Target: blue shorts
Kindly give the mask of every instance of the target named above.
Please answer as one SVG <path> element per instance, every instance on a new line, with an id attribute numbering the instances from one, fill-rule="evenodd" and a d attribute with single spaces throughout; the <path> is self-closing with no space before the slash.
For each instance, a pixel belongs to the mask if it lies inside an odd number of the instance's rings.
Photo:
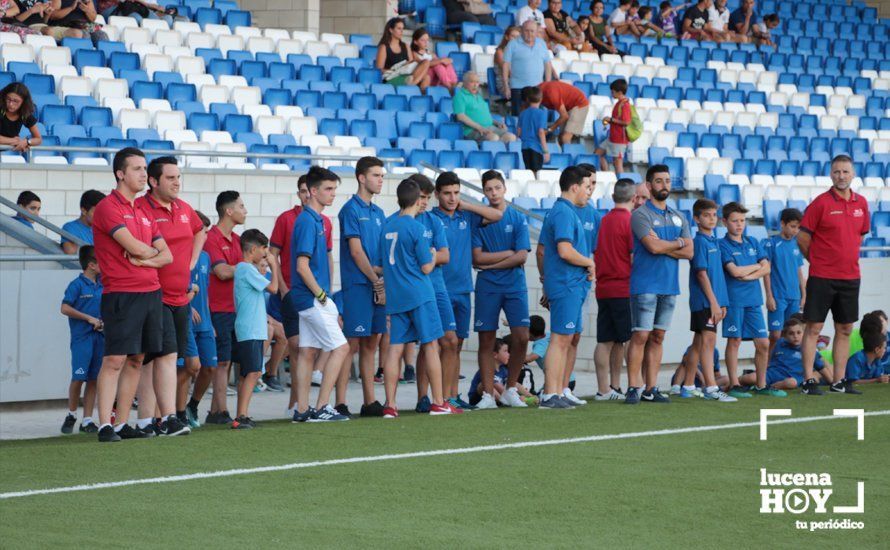
<path id="1" fill-rule="evenodd" d="M 776 303 L 777 307 L 775 311 L 767 311 L 769 331 L 781 331 L 785 322 L 794 314 L 800 312 L 800 300 L 788 299 L 776 299 Z"/>
<path id="2" fill-rule="evenodd" d="M 189 330 L 185 356 L 186 359 L 198 357 L 201 368 L 215 368 L 217 365 L 217 359 L 216 340 L 212 331 L 203 331 L 196 334 L 193 330 Z M 185 361 L 181 357 L 177 362 L 177 367 L 184 367 Z"/>
<path id="3" fill-rule="evenodd" d="M 104 334 L 94 331 L 85 337 L 76 340 L 72 339 L 70 346 L 72 361 L 71 365 L 72 371 L 71 381 L 96 381 L 101 368 L 104 352 Z"/>
<path id="4" fill-rule="evenodd" d="M 501 310 L 505 312 L 509 327 L 529 327 L 529 315 L 528 294 L 525 290 L 521 292 L 499 293 L 480 292 L 476 291 L 475 296 L 474 331 L 479 332 L 497 331 L 500 327 L 499 318 Z"/>
<path id="5" fill-rule="evenodd" d="M 269 298 L 267 302 L 267 314 L 274 319 L 279 322 L 283 322 L 282 313 L 282 299 L 278 293 L 269 294 Z"/>
<path id="6" fill-rule="evenodd" d="M 352 285 L 342 290 L 342 299 L 344 304 L 349 304 L 341 312 L 343 319 L 343 333 L 348 338 L 359 338 L 386 333 L 386 320 L 385 307 L 375 304 L 373 287 L 369 285 Z"/>
<path id="7" fill-rule="evenodd" d="M 263 352 L 264 340 L 246 340 L 237 342 L 240 360 L 240 376 L 245 376 L 250 373 L 261 372 L 263 368 Z"/>
<path id="8" fill-rule="evenodd" d="M 447 292 L 436 292 L 436 305 L 438 310 L 443 331 L 457 331 L 457 326 L 451 301 Z"/>
<path id="9" fill-rule="evenodd" d="M 800 385 L 804 382 L 802 374 L 790 373 L 785 370 L 786 369 L 775 367 L 768 367 L 766 374 L 766 382 L 767 386 L 771 386 L 788 378 L 792 378 L 796 380 L 797 384 Z"/>
<path id="10" fill-rule="evenodd" d="M 438 310 L 435 301 L 429 301 L 408 312 L 395 313 L 390 315 L 390 343 L 395 344 L 402 344 L 412 342 L 417 342 L 424 344 L 437 340 L 444 335 Z"/>
<path id="11" fill-rule="evenodd" d="M 632 332 L 658 330 L 667 331 L 670 327 L 672 317 L 676 302 L 676 295 L 642 294 L 630 296 Z"/>
<path id="12" fill-rule="evenodd" d="M 211 318 L 216 336 L 216 354 L 218 362 L 231 362 L 237 350 L 233 349 L 235 341 L 235 334 L 234 330 L 236 313 L 222 312 L 220 313 L 211 313 Z"/>
<path id="13" fill-rule="evenodd" d="M 550 314 L 551 332 L 564 335 L 571 335 L 583 332 L 584 295 L 579 289 L 578 291 L 568 293 L 558 298 L 549 298 L 550 310 Z"/>
<path id="14" fill-rule="evenodd" d="M 285 332 L 285 336 L 289 339 L 294 336 L 299 335 L 299 311 L 292 301 L 296 299 L 296 295 L 290 290 L 281 301 L 281 322 Z"/>
<path id="15" fill-rule="evenodd" d="M 462 294 L 449 294 L 453 315 L 456 325 L 456 333 L 459 339 L 466 339 L 469 337 L 470 315 L 471 309 L 469 292 Z"/>
<path id="16" fill-rule="evenodd" d="M 728 307 L 726 316 L 723 322 L 723 338 L 740 338 L 744 340 L 751 340 L 757 338 L 767 338 L 768 334 L 764 320 L 761 306 L 753 306 L 749 307 Z"/>

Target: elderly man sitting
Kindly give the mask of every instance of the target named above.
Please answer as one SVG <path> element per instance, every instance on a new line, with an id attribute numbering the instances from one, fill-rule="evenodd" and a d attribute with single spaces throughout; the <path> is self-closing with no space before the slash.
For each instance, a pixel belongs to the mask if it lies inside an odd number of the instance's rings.
<path id="1" fill-rule="evenodd" d="M 483 97 L 480 91 L 480 78 L 475 72 L 469 71 L 463 75 L 463 87 L 458 88 L 455 92 L 453 100 L 453 109 L 456 119 L 464 125 L 463 132 L 465 138 L 480 141 L 500 141 L 507 143 L 517 140 L 516 136 L 508 131 L 504 124 L 493 120 L 488 103 Z"/>

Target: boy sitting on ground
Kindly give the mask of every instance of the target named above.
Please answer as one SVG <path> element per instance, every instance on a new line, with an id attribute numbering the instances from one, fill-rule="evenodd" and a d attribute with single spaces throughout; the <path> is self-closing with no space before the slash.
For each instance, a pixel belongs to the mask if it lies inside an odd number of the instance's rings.
<path id="1" fill-rule="evenodd" d="M 784 324 L 782 332 L 782 338 L 778 341 L 770 358 L 766 375 L 766 382 L 768 387 L 781 390 L 798 388 L 804 381 L 804 374 L 802 362 L 801 345 L 803 338 L 805 323 L 797 316 L 788 319 Z M 833 378 L 830 367 L 826 366 L 821 357 L 817 353 L 814 365 L 816 379 L 824 379 L 830 384 Z M 740 383 L 749 385 L 756 383 L 756 373 L 748 373 L 740 377 Z"/>

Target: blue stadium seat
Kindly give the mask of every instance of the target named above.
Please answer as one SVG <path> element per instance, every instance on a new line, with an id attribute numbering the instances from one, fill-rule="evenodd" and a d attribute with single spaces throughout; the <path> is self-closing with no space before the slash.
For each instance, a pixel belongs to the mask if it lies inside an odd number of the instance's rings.
<path id="1" fill-rule="evenodd" d="M 23 83 L 28 88 L 32 95 L 41 94 L 55 94 L 55 82 L 53 77 L 49 75 L 30 73 L 25 75 L 24 76 Z"/>
<path id="2" fill-rule="evenodd" d="M 705 197 L 711 200 L 717 201 L 720 186 L 726 184 L 726 178 L 722 175 L 708 174 L 704 176 L 704 193 Z"/>
<path id="3" fill-rule="evenodd" d="M 493 159 L 492 153 L 485 151 L 470 151 L 466 157 L 466 167 L 473 168 L 483 171 L 490 169 L 492 167 Z"/>
<path id="4" fill-rule="evenodd" d="M 384 110 L 372 109 L 367 112 L 368 119 L 376 123 L 376 137 L 383 137 L 391 140 L 397 138 L 399 135 L 396 125 L 396 121 L 390 112 Z"/>
<path id="5" fill-rule="evenodd" d="M 268 144 L 276 147 L 278 151 L 283 153 L 288 147 L 297 146 L 294 136 L 290 134 L 270 134 L 268 137 Z"/>
<path id="6" fill-rule="evenodd" d="M 141 148 L 143 142 L 150 139 L 157 140 L 161 139 L 158 133 L 154 128 L 131 128 L 127 130 L 127 139 L 136 141 Z"/>
<path id="7" fill-rule="evenodd" d="M 520 168 L 521 158 L 518 153 L 506 152 L 499 152 L 494 155 L 493 169 L 500 171 L 505 174 L 509 175 L 510 171 Z"/>
<path id="8" fill-rule="evenodd" d="M 439 151 L 438 158 L 438 163 L 440 168 L 446 170 L 452 170 L 464 166 L 464 157 L 463 152 L 450 150 Z"/>
<path id="9" fill-rule="evenodd" d="M 357 137 L 364 142 L 366 138 L 376 137 L 377 133 L 377 128 L 374 120 L 355 119 L 350 125 L 350 135 Z"/>
<path id="10" fill-rule="evenodd" d="M 348 126 L 346 120 L 339 119 L 325 118 L 320 121 L 318 128 L 319 134 L 325 135 L 332 139 L 335 135 L 346 135 Z"/>
<path id="11" fill-rule="evenodd" d="M 197 9 L 194 13 L 194 21 L 200 25 L 203 29 L 206 24 L 222 24 L 222 14 L 220 10 L 212 8 L 206 8 L 202 7 Z"/>
<path id="12" fill-rule="evenodd" d="M 138 81 L 133 83 L 130 90 L 130 96 L 134 103 L 138 106 L 142 99 L 163 99 L 163 89 L 160 83 L 143 81 Z"/>
<path id="13" fill-rule="evenodd" d="M 79 49 L 73 52 L 73 64 L 77 69 L 80 74 L 82 74 L 82 69 L 87 66 L 102 67 L 106 67 L 106 55 L 102 50 L 83 49 Z"/>
<path id="14" fill-rule="evenodd" d="M 101 143 L 99 139 L 90 137 L 73 137 L 68 140 L 67 145 L 73 147 L 101 147 Z M 65 155 L 68 159 L 69 163 L 73 164 L 76 159 L 81 158 L 98 158 L 101 154 L 93 152 L 66 152 Z"/>
<path id="15" fill-rule="evenodd" d="M 229 114 L 222 119 L 222 124 L 221 129 L 226 131 L 233 135 L 243 132 L 252 132 L 252 119 L 249 115 Z"/>
<path id="16" fill-rule="evenodd" d="M 56 124 L 67 125 L 71 125 L 76 123 L 76 115 L 75 110 L 73 107 L 66 105 L 44 105 L 40 110 L 40 114 L 39 118 L 46 123 Z"/>
<path id="17" fill-rule="evenodd" d="M 409 124 L 407 134 L 408 136 L 421 139 L 429 139 L 435 137 L 435 131 L 433 125 L 426 122 L 414 121 Z"/>
<path id="18" fill-rule="evenodd" d="M 225 15 L 225 23 L 234 31 L 235 27 L 239 26 L 250 27 L 252 21 L 250 12 L 241 10 L 228 10 Z"/>
<path id="19" fill-rule="evenodd" d="M 90 137 L 98 138 L 103 145 L 104 146 L 108 146 L 109 141 L 114 140 L 123 140 L 121 129 L 115 126 L 95 126 L 90 128 L 88 133 Z"/>
<path id="20" fill-rule="evenodd" d="M 220 103 L 211 103 L 210 106 L 209 112 L 216 115 L 220 121 L 228 115 L 231 114 L 238 114 L 238 109 L 234 104 L 228 103 Z"/>
<path id="21" fill-rule="evenodd" d="M 117 76 L 121 72 L 119 71 L 126 69 L 137 70 L 141 68 L 141 63 L 138 54 L 126 52 L 118 52 L 118 51 L 111 53 L 108 64 L 108 65 Z"/>
<path id="22" fill-rule="evenodd" d="M 86 137 L 86 131 L 82 126 L 74 124 L 62 124 L 54 123 L 51 127 L 52 135 L 56 136 L 60 141 L 60 145 L 68 145 L 69 140 L 72 138 L 81 138 Z"/>
<path id="23" fill-rule="evenodd" d="M 721 184 L 718 188 L 716 202 L 721 205 L 731 202 L 740 202 L 740 190 L 737 184 Z"/>
<path id="24" fill-rule="evenodd" d="M 187 127 L 195 132 L 199 137 L 203 131 L 218 131 L 220 127 L 219 118 L 215 113 L 193 113 L 188 116 L 187 121 Z"/>
<path id="25" fill-rule="evenodd" d="M 98 126 L 113 126 L 113 117 L 111 109 L 103 107 L 91 106 L 84 106 L 81 111 L 79 119 L 82 126 L 88 130 L 93 127 Z"/>

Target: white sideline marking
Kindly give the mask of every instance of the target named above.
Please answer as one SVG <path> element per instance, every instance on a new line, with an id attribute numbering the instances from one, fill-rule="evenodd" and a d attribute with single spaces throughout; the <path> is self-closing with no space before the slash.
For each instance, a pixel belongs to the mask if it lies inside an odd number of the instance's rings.
<path id="1" fill-rule="evenodd" d="M 167 483 L 200 479 L 228 477 L 239 475 L 284 471 L 345 464 L 363 463 L 436 456 L 465 454 L 512 449 L 625 439 L 753 427 L 761 426 L 759 421 L 656 430 L 651 431 L 596 435 L 570 438 L 531 441 L 470 447 L 336 459 L 249 468 L 244 468 L 179 475 L 96 483 L 12 492 L 0 493 L 0 500 L 32 496 L 103 489 L 148 484 Z M 772 425 L 803 423 L 825 420 L 835 420 L 842 417 L 832 415 L 796 418 L 772 421 Z M 890 415 L 890 410 L 866 412 L 864 416 L 883 416 Z"/>

